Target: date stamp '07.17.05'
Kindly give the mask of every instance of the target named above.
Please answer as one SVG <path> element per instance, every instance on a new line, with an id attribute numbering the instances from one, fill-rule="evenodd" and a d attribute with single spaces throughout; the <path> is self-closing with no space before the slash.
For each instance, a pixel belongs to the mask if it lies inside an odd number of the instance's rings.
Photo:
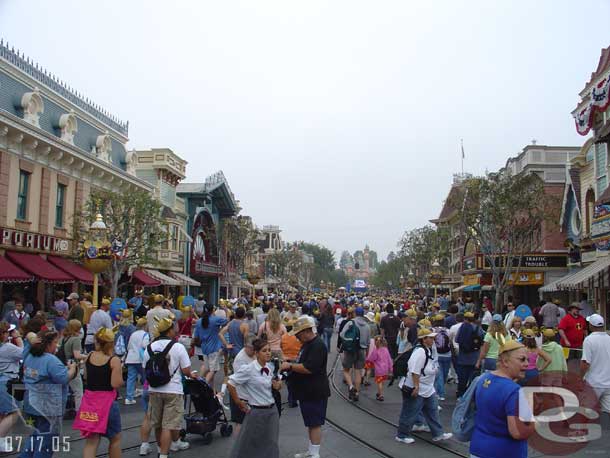
<path id="1" fill-rule="evenodd" d="M 45 441 L 43 436 L 33 436 L 9 435 L 5 438 L 7 447 L 14 452 L 20 452 L 26 450 L 34 452 L 49 451 L 54 453 L 65 452 L 70 452 L 70 447 L 69 436 L 52 436 L 51 439 L 50 444 Z M 48 448 L 51 450 L 44 450 Z"/>

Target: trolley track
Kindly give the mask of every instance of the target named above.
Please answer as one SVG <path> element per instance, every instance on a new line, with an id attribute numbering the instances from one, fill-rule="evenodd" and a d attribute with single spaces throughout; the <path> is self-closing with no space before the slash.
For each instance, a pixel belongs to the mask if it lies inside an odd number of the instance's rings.
<path id="1" fill-rule="evenodd" d="M 340 360 L 340 355 L 338 354 L 332 366 L 331 370 L 328 374 L 333 391 L 352 406 L 372 417 L 394 428 L 398 428 L 398 424 L 388 420 L 375 412 L 349 400 L 348 396 L 337 386 L 334 377 L 337 366 Z M 343 433 L 347 435 L 356 442 L 360 443 L 368 448 L 385 457 L 396 458 L 381 450 L 377 447 L 349 432 L 349 430 L 333 421 L 326 419 L 329 423 Z M 425 442 L 434 447 L 439 448 L 453 455 L 465 458 L 468 458 L 470 455 L 461 452 L 422 436 L 416 433 L 412 433 L 413 436 Z"/>

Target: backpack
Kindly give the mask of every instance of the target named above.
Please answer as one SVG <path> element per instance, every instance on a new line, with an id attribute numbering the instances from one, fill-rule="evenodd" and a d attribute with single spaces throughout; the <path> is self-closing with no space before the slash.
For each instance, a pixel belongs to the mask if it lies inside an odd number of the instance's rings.
<path id="1" fill-rule="evenodd" d="M 459 339 L 458 340 L 460 351 L 467 353 L 479 351 L 482 345 L 482 341 L 481 334 L 479 326 L 477 326 L 473 329 L 468 323 L 464 323 L 460 328 L 458 335 Z"/>
<path id="2" fill-rule="evenodd" d="M 475 398 L 476 390 L 480 377 L 475 377 L 464 394 L 458 399 L 452 415 L 451 422 L 453 434 L 454 438 L 461 442 L 470 442 L 475 426 L 475 421 L 476 409 Z"/>
<path id="3" fill-rule="evenodd" d="M 124 356 L 127 352 L 126 348 L 125 339 L 122 333 L 120 332 L 119 332 L 116 337 L 114 347 L 114 351 L 115 355 L 120 357 Z"/>
<path id="4" fill-rule="evenodd" d="M 442 329 L 437 334 L 435 338 L 435 344 L 438 354 L 444 354 L 450 352 L 452 348 L 451 340 L 446 330 Z"/>
<path id="5" fill-rule="evenodd" d="M 163 351 L 157 352 L 153 352 L 152 347 L 152 343 L 148 345 L 147 350 L 150 359 L 146 362 L 145 369 L 145 377 L 151 387 L 156 388 L 168 384 L 178 368 L 174 372 L 174 374 L 170 374 L 169 367 L 169 360 L 168 353 L 176 341 L 171 340 L 166 346 Z"/>
<path id="6" fill-rule="evenodd" d="M 360 331 L 355 321 L 351 320 L 351 324 L 345 332 L 342 338 L 342 350 L 349 353 L 357 352 L 360 348 Z"/>
<path id="7" fill-rule="evenodd" d="M 68 339 L 64 338 L 63 338 L 61 343 L 55 355 L 65 366 L 67 363 L 67 359 L 65 351 L 65 344 Z"/>

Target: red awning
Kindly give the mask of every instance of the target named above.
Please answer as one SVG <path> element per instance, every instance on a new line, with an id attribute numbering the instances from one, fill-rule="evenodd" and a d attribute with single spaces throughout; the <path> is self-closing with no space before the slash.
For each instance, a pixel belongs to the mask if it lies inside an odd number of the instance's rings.
<path id="1" fill-rule="evenodd" d="M 161 282 L 153 278 L 142 271 L 133 271 L 131 282 L 135 284 L 139 284 L 148 287 L 153 287 L 160 286 Z"/>
<path id="2" fill-rule="evenodd" d="M 47 259 L 49 262 L 63 271 L 74 277 L 78 282 L 86 284 L 93 284 L 93 274 L 87 270 L 82 266 L 73 262 L 68 259 L 56 256 L 48 256 Z"/>
<path id="3" fill-rule="evenodd" d="M 38 280 L 50 283 L 70 283 L 75 281 L 73 277 L 54 266 L 39 255 L 35 254 L 7 251 L 5 256 L 24 270 L 35 276 L 37 280 Z"/>
<path id="4" fill-rule="evenodd" d="M 33 281 L 33 276 L 25 272 L 15 265 L 5 257 L 0 256 L 0 283 L 16 283 L 29 282 Z"/>

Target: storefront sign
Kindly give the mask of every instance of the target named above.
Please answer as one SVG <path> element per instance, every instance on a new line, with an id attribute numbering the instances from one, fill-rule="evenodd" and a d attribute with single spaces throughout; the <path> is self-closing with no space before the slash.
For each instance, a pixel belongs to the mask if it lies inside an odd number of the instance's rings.
<path id="1" fill-rule="evenodd" d="M 475 257 L 473 256 L 466 258 L 463 259 L 463 271 L 474 270 L 475 268 Z"/>
<path id="2" fill-rule="evenodd" d="M 480 279 L 479 275 L 475 274 L 470 274 L 472 275 L 464 275 L 463 278 L 463 285 L 466 286 L 479 285 L 479 281 Z"/>
<path id="3" fill-rule="evenodd" d="M 68 253 L 70 248 L 70 242 L 69 240 L 41 234 L 5 228 L 0 228 L 2 236 L 1 245 L 7 247 L 18 247 L 27 248 L 38 251 L 61 253 Z"/>
<path id="4" fill-rule="evenodd" d="M 539 254 L 533 253 L 524 255 L 521 258 L 521 263 L 519 263 L 520 260 L 518 256 L 512 257 L 512 267 L 531 268 L 565 268 L 567 265 L 567 254 Z M 478 260 L 483 269 L 490 269 L 491 265 L 490 258 L 482 254 L 477 254 Z M 494 256 L 496 266 L 503 267 L 506 262 L 506 256 Z"/>
<path id="5" fill-rule="evenodd" d="M 517 275 L 516 281 L 515 278 L 515 274 L 511 272 L 509 279 L 509 284 L 518 286 L 539 285 L 544 285 L 544 273 L 540 272 L 522 272 Z"/>

